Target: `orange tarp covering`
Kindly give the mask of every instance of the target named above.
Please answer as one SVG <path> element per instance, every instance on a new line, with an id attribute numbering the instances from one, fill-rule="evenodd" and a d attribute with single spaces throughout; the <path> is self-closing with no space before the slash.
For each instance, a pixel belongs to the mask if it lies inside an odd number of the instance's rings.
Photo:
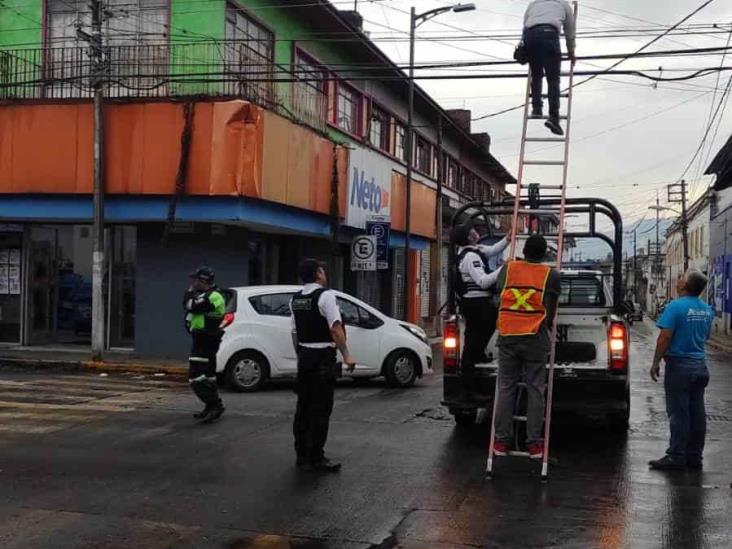
<path id="1" fill-rule="evenodd" d="M 411 214 L 410 229 L 412 233 L 431 239 L 436 238 L 435 216 L 436 200 L 436 191 L 413 179 L 411 191 Z M 392 228 L 401 231 L 405 230 L 405 209 L 406 175 L 396 172 L 392 172 L 392 201 L 391 208 Z"/>
<path id="2" fill-rule="evenodd" d="M 330 141 L 288 120 L 243 101 L 201 102 L 195 104 L 186 193 L 193 195 L 249 196 L 330 214 L 334 155 L 334 146 Z M 0 193 L 92 193 L 92 142 L 93 130 L 92 107 L 90 103 L 0 106 Z M 185 124 L 183 103 L 150 103 L 108 104 L 105 108 L 105 167 L 107 192 L 119 194 L 169 194 L 174 192 L 181 152 L 181 134 Z M 347 182 L 347 150 L 338 147 L 340 211 L 344 216 Z"/>

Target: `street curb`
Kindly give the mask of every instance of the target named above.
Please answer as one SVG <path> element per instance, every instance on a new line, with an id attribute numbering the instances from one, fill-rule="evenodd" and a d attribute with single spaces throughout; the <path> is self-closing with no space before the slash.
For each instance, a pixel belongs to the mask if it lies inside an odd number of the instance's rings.
<path id="1" fill-rule="evenodd" d="M 727 345 L 723 343 L 712 340 L 707 340 L 707 346 L 715 350 L 727 353 L 732 354 L 732 345 Z"/>
<path id="2" fill-rule="evenodd" d="M 151 375 L 158 374 L 164 374 L 169 376 L 185 378 L 188 374 L 188 368 L 183 366 L 159 365 L 149 365 L 138 363 L 121 363 L 109 362 L 83 361 L 82 368 L 102 372 L 115 372 L 134 373 Z"/>
<path id="3" fill-rule="evenodd" d="M 183 366 L 157 365 L 138 363 L 93 361 L 89 360 L 61 360 L 14 358 L 0 357 L 0 368 L 43 369 L 55 370 L 104 372 L 133 373 L 149 375 L 162 374 L 173 377 L 187 378 L 188 369 Z"/>

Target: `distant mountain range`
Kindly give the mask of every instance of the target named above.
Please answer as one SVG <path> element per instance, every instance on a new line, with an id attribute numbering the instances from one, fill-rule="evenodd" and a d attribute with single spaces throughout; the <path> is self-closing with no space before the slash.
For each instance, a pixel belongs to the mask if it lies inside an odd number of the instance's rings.
<path id="1" fill-rule="evenodd" d="M 656 219 L 647 219 L 639 223 L 635 222 L 631 223 L 624 227 L 624 253 L 627 252 L 629 256 L 633 256 L 633 232 L 628 233 L 627 231 L 637 228 L 637 246 L 639 255 L 642 250 L 645 254 L 649 239 L 655 244 L 656 232 Z M 579 258 L 581 253 L 581 259 L 604 259 L 610 252 L 609 245 L 598 239 L 584 239 L 577 242 L 577 246 L 573 251 L 575 259 Z M 661 219 L 659 225 L 659 231 L 661 241 L 663 244 L 665 232 L 673 223 L 673 219 Z"/>

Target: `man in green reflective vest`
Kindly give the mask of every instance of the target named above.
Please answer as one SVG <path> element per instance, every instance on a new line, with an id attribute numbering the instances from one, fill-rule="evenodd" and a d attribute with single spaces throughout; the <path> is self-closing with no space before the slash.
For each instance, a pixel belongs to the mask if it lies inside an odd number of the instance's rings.
<path id="1" fill-rule="evenodd" d="M 192 283 L 186 292 L 184 298 L 185 321 L 186 327 L 192 338 L 192 346 L 189 358 L 189 382 L 194 393 L 206 406 L 201 412 L 195 413 L 194 417 L 206 423 L 210 423 L 220 418 L 225 409 L 219 396 L 216 377 L 216 357 L 223 333 L 221 326 L 225 312 L 225 300 L 223 294 L 214 284 L 214 271 L 207 267 L 201 267 L 191 274 Z"/>

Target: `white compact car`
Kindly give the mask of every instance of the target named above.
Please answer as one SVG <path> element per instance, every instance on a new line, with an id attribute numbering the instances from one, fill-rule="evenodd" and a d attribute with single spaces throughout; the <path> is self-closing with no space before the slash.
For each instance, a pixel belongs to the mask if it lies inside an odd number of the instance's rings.
<path id="1" fill-rule="evenodd" d="M 241 391 L 256 391 L 272 378 L 294 378 L 296 374 L 296 357 L 291 338 L 291 318 L 289 304 L 292 296 L 301 290 L 300 286 L 275 285 L 234 288 L 226 290 L 227 312 L 225 319 L 225 332 L 217 358 L 217 372 L 235 389 Z M 356 378 L 369 378 L 383 376 L 392 387 L 408 387 L 424 374 L 432 372 L 432 352 L 425 331 L 418 326 L 391 318 L 352 296 L 336 291 L 338 303 L 346 330 L 349 348 L 356 365 L 354 372 L 343 371 L 345 376 Z"/>

